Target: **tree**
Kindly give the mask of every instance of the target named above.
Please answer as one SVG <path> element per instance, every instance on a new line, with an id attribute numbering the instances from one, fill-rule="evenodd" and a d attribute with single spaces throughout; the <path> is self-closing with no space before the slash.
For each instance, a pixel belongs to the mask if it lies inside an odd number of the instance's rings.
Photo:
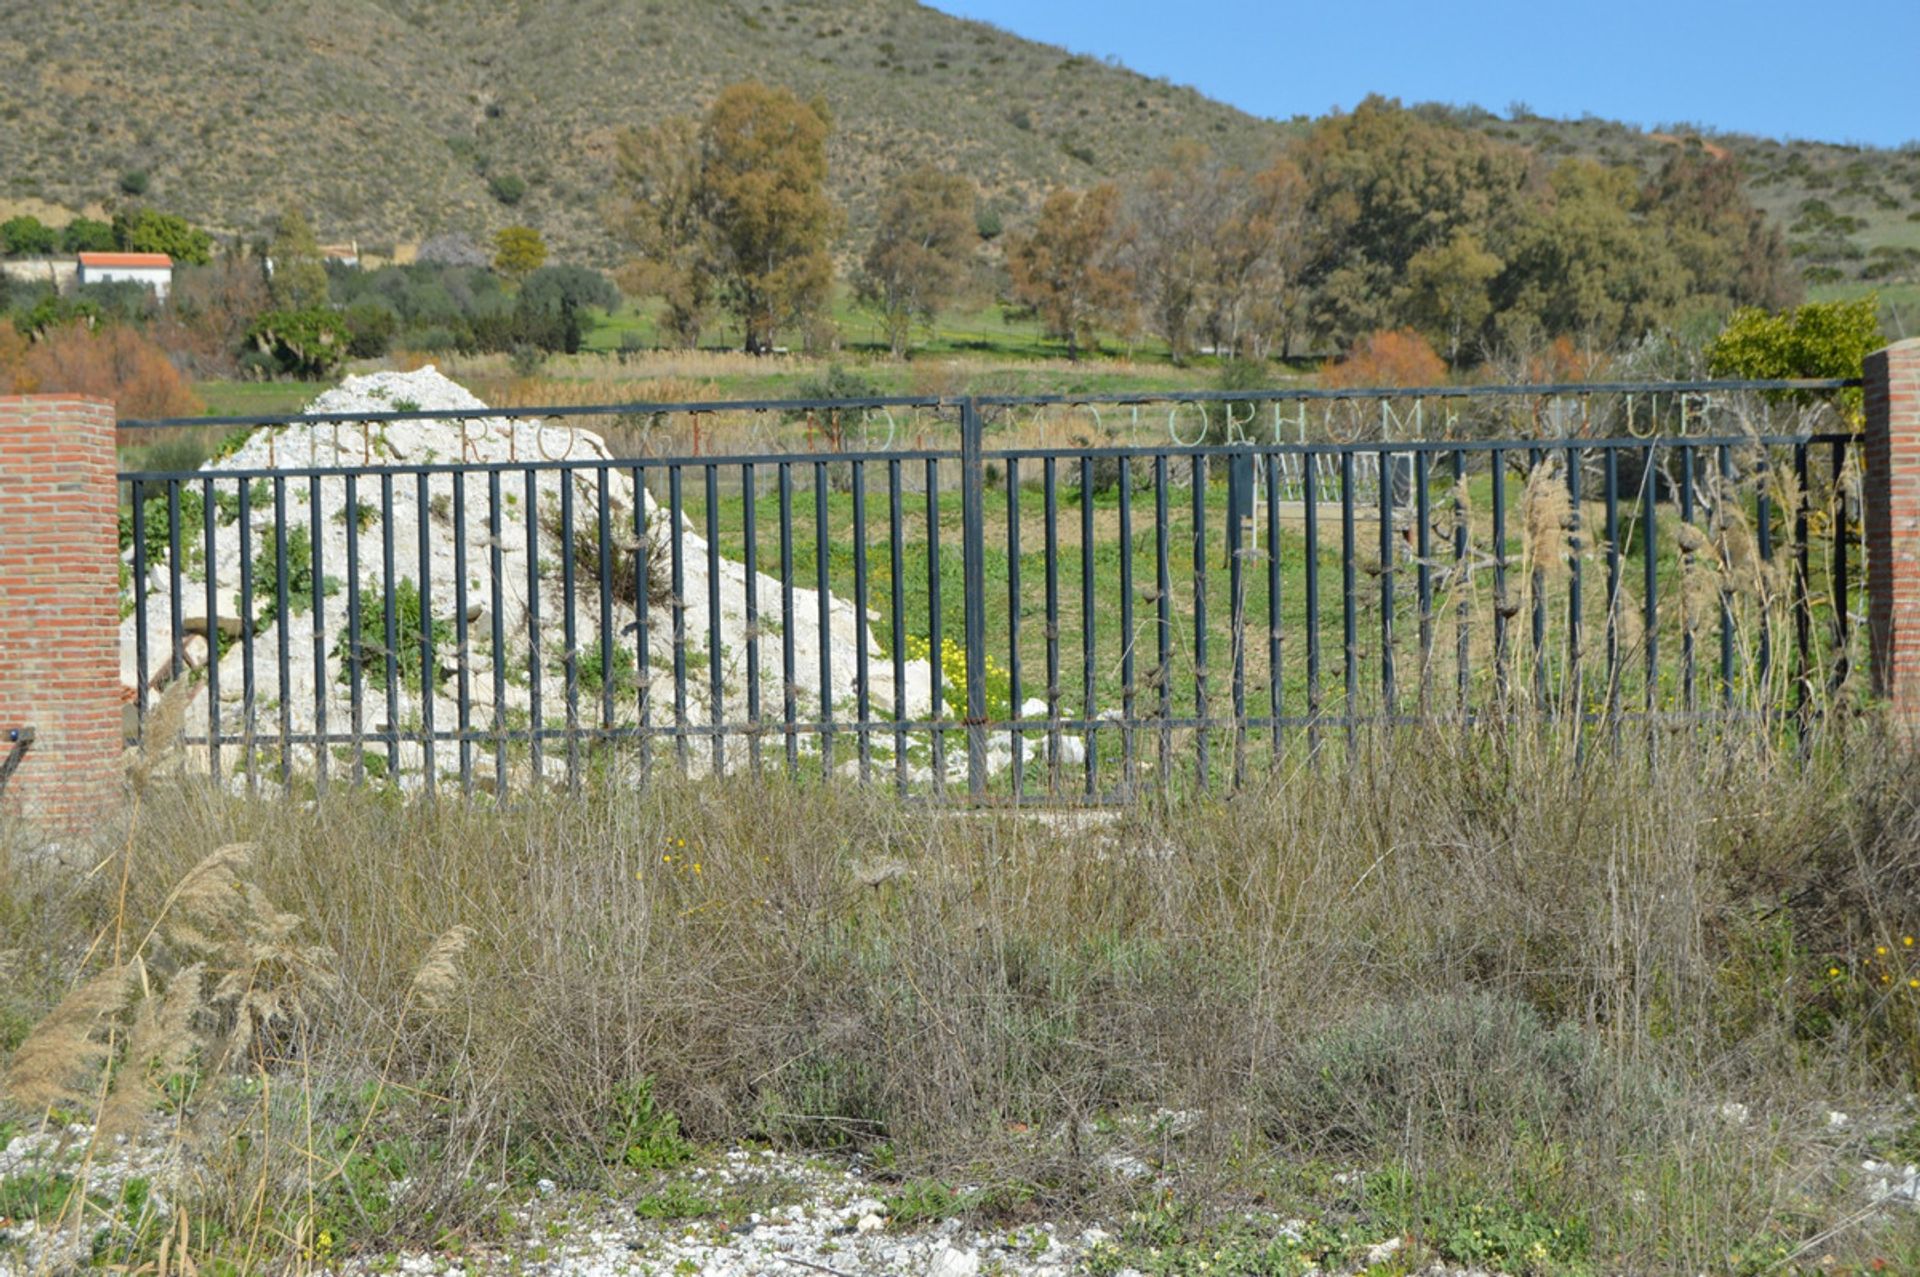
<path id="1" fill-rule="evenodd" d="M 1066 340 L 1069 359 L 1078 359 L 1082 346 L 1093 341 L 1096 324 L 1124 317 L 1131 302 L 1132 275 L 1118 262 L 1117 230 L 1120 199 L 1118 188 L 1105 182 L 1082 193 L 1061 187 L 1048 195 L 1032 233 L 1017 237 L 1007 251 L 1015 298 L 1039 316 L 1049 336 Z"/>
<path id="2" fill-rule="evenodd" d="M 510 226 L 499 231 L 495 237 L 494 269 L 511 280 L 521 281 L 544 264 L 548 252 L 546 244 L 537 230 L 523 226 Z"/>
<path id="3" fill-rule="evenodd" d="M 115 246 L 123 251 L 161 253 L 170 256 L 176 264 L 203 265 L 211 261 L 212 237 L 206 232 L 193 228 L 181 217 L 137 207 L 115 212 L 112 224 Z"/>
<path id="4" fill-rule="evenodd" d="M 832 265 L 827 249 L 841 218 L 825 191 L 829 118 L 823 102 L 805 103 L 787 90 L 746 81 L 726 88 L 708 112 L 701 129 L 702 170 L 699 183 L 704 216 L 714 229 L 715 269 L 723 305 L 743 327 L 745 348 L 752 354 L 772 350 L 778 330 L 813 316 L 824 306 L 832 283 Z"/>
<path id="5" fill-rule="evenodd" d="M 323 306 L 328 302 L 328 279 L 316 236 L 302 213 L 295 208 L 283 208 L 275 220 L 268 246 L 269 287 L 274 307 L 284 311 L 301 311 Z"/>
<path id="6" fill-rule="evenodd" d="M 1333 116 L 1317 125 L 1296 154 L 1306 181 L 1314 245 L 1308 268 L 1316 327 L 1343 347 L 1402 318 L 1394 298 L 1413 258 L 1426 248 L 1448 242 L 1458 228 L 1467 230 L 1497 256 L 1527 206 L 1528 153 L 1463 128 L 1431 120 L 1388 99 L 1370 96 L 1350 114 Z"/>
<path id="7" fill-rule="evenodd" d="M 1426 339 L 1411 329 L 1374 332 L 1356 343 L 1340 361 L 1321 373 L 1320 384 L 1332 388 L 1421 387 L 1441 385 L 1446 379 L 1446 366 Z"/>
<path id="8" fill-rule="evenodd" d="M 703 165 L 696 120 L 680 116 L 643 131 L 625 131 L 616 142 L 616 161 L 619 179 L 628 197 L 614 217 L 614 231 L 638 252 L 617 274 L 622 288 L 634 296 L 661 295 L 665 304 L 664 326 L 684 346 L 693 348 L 710 317 L 714 301 L 712 226 L 707 223 L 701 203 Z"/>
<path id="9" fill-rule="evenodd" d="M 1184 363 L 1193 350 L 1195 330 L 1208 311 L 1227 196 L 1240 174 L 1213 163 L 1205 147 L 1190 141 L 1175 145 L 1169 164 L 1151 170 L 1128 201 L 1125 259 L 1133 276 L 1146 327 L 1167 342 L 1174 363 Z"/>
<path id="10" fill-rule="evenodd" d="M 30 215 L 19 215 L 0 223 L 0 255 L 24 257 L 41 257 L 52 253 L 58 245 L 58 233 L 40 222 L 38 218 Z"/>
<path id="11" fill-rule="evenodd" d="M 577 310 L 596 309 L 609 312 L 619 305 L 619 291 L 599 272 L 579 265 L 545 266 L 534 272 L 523 282 L 520 295 L 521 303 L 553 311 L 569 306 Z"/>
<path id="12" fill-rule="evenodd" d="M 1443 243 L 1420 250 L 1408 263 L 1404 305 L 1407 314 L 1424 333 L 1445 351 L 1448 365 L 1459 366 L 1463 349 L 1482 328 L 1494 307 L 1488 288 L 1504 266 L 1499 258 L 1487 250 L 1470 230 L 1461 226 Z"/>
<path id="13" fill-rule="evenodd" d="M 914 321 L 930 322 L 961 288 L 977 233 L 974 215 L 975 192 L 969 180 L 925 166 L 896 176 L 884 194 L 873 239 L 855 281 L 857 296 L 880 315 L 895 359 L 906 355 Z"/>
<path id="14" fill-rule="evenodd" d="M 1757 308 L 1744 308 L 1734 313 L 1707 348 L 1708 369 L 1713 376 L 1763 380 L 1790 379 L 1856 378 L 1862 375 L 1865 357 L 1883 344 L 1878 317 L 1878 298 L 1873 295 L 1850 301 L 1812 302 L 1784 311 L 1770 312 Z M 1862 401 L 1859 389 L 1841 391 L 1841 402 L 1848 415 L 1857 421 Z"/>
<path id="15" fill-rule="evenodd" d="M 30 347 L 24 335 L 11 323 L 0 322 L 0 394 L 31 394 L 38 388 L 35 382 L 28 374 L 26 365 Z"/>
<path id="16" fill-rule="evenodd" d="M 258 259 L 237 254 L 225 254 L 207 266 L 177 268 L 166 306 L 153 329 L 155 337 L 177 358 L 184 358 L 189 369 L 203 376 L 230 375 L 247 333 L 259 316 L 272 308 L 272 298 Z"/>
<path id="17" fill-rule="evenodd" d="M 113 402 L 119 416 L 141 418 L 197 415 L 204 406 L 162 350 L 153 342 L 129 325 L 114 323 L 93 326 L 78 321 L 50 329 L 29 349 L 23 365 L 26 376 L 39 393 L 66 393 L 96 396 Z"/>
<path id="18" fill-rule="evenodd" d="M 757 354 L 772 349 L 779 329 L 813 319 L 823 308 L 833 279 L 828 245 L 841 217 L 825 193 L 829 117 L 823 102 L 805 103 L 786 90 L 746 81 L 726 88 L 701 121 L 675 120 L 620 138 L 617 148 L 621 184 L 627 198 L 615 219 L 615 228 L 641 255 L 620 276 L 629 291 L 660 292 L 667 300 L 667 327 L 691 345 L 712 308 L 717 302 L 740 322 L 746 349 Z"/>
<path id="19" fill-rule="evenodd" d="M 1746 198 L 1739 161 L 1729 156 L 1713 157 L 1694 139 L 1671 155 L 1642 193 L 1640 208 L 1644 215 L 1664 228 L 1667 245 L 1689 275 L 1689 292 L 1718 308 L 1730 304 L 1776 309 L 1799 301 L 1801 290 L 1781 230 Z"/>
<path id="20" fill-rule="evenodd" d="M 1300 169 L 1287 155 L 1280 155 L 1266 168 L 1243 181 L 1237 172 L 1229 175 L 1231 190 L 1223 220 L 1215 234 L 1206 326 L 1216 348 L 1236 356 L 1245 354 L 1261 360 L 1276 342 L 1285 355 L 1304 316 L 1306 292 L 1304 275 L 1310 246 L 1306 213 L 1307 192 Z"/>
<path id="21" fill-rule="evenodd" d="M 1687 273 L 1659 233 L 1649 228 L 1638 210 L 1638 180 L 1634 170 L 1571 159 L 1552 172 L 1541 205 L 1529 212 L 1515 235 L 1494 294 L 1502 313 L 1496 326 L 1505 345 L 1531 347 L 1544 337 L 1575 333 L 1595 345 L 1614 345 L 1635 340 L 1675 319 L 1688 293 Z"/>
<path id="22" fill-rule="evenodd" d="M 347 357 L 352 335 L 346 320 L 337 312 L 327 309 L 311 309 L 302 311 L 274 311 L 261 316 L 249 330 L 247 340 L 256 349 L 271 356 L 283 372 L 304 379 L 319 379 L 331 375 Z"/>
<path id="23" fill-rule="evenodd" d="M 113 228 L 110 223 L 84 217 L 75 217 L 61 232 L 61 249 L 69 253 L 111 251 L 116 243 Z"/>

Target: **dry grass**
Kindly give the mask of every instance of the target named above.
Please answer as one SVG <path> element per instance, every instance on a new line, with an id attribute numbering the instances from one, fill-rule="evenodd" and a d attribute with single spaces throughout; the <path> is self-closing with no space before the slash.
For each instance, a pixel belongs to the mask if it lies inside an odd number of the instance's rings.
<path id="1" fill-rule="evenodd" d="M 1545 1217 L 1588 1221 L 1593 1251 L 1636 1273 L 1713 1271 L 1756 1238 L 1790 1250 L 1861 1204 L 1841 1174 L 1920 1067 L 1920 995 L 1906 990 L 1903 937 L 1920 930 L 1920 829 L 1912 758 L 1866 736 L 1826 741 L 1803 763 L 1750 738 L 1671 744 L 1656 771 L 1640 749 L 1603 757 L 1536 734 L 1464 735 L 1451 728 L 1375 740 L 1339 769 L 1303 769 L 1245 797 L 1089 826 L 1003 814 L 927 812 L 858 789 L 735 781 L 528 801 L 506 812 L 336 793 L 316 811 L 152 783 L 126 845 L 81 881 L 0 859 L 0 914 L 21 968 L 41 973 L 0 998 L 46 1019 L 5 1059 L 13 1113 L 36 1120 L 58 1100 L 175 1141 L 189 1171 L 179 1199 L 226 1257 L 312 1259 L 322 1231 L 348 1249 L 483 1233 L 493 1212 L 479 1182 L 600 1181 L 612 1112 L 644 1082 L 691 1139 L 888 1150 L 900 1172 L 1018 1185 L 1048 1211 L 1102 1210 L 1127 1200 L 1074 1132 L 1161 1106 L 1199 1115 L 1192 1132 L 1154 1147 L 1184 1199 L 1213 1212 L 1348 1165 L 1390 1172 L 1396 1196 L 1355 1207 L 1419 1232 L 1476 1202 L 1525 1199 Z M 1716 1116 L 1729 1100 L 1754 1110 L 1745 1127 Z M 1845 1133 L 1825 1125 L 1829 1106 L 1859 1115 Z M 371 1174 L 391 1200 L 362 1203 Z"/>

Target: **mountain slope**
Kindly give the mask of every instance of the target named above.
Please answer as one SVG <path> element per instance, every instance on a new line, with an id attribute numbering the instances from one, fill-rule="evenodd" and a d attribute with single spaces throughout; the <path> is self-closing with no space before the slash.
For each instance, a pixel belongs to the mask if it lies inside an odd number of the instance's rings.
<path id="1" fill-rule="evenodd" d="M 1175 139 L 1200 136 L 1226 157 L 1258 163 L 1282 141 L 1287 131 L 1185 90 L 899 0 L 785 0 L 781 3 L 636 3 L 631 0 L 287 0 L 183 0 L 165 5 L 129 5 L 120 0 L 72 0 L 17 13 L 0 32 L 0 200 L 33 198 L 76 209 L 147 182 L 144 198 L 225 233 L 254 234 L 281 202 L 303 203 L 323 237 L 402 242 L 449 230 L 480 235 L 508 222 L 530 221 L 571 254 L 604 261 L 616 255 L 600 228 L 610 181 L 611 140 L 620 127 L 700 110 L 725 83 L 754 76 L 826 99 L 836 118 L 831 153 L 834 187 L 858 234 L 888 173 L 927 159 L 966 173 L 1015 221 L 1051 184 L 1125 175 L 1156 163 Z M 510 208 L 489 194 L 491 179 L 525 180 L 524 200 Z"/>
<path id="2" fill-rule="evenodd" d="M 1199 138 L 1228 160 L 1257 165 L 1303 127 L 1254 118 L 1189 90 L 901 0 L 166 0 L 67 0 L 16 7 L 0 28 L 0 214 L 90 209 L 138 197 L 228 235 L 256 235 L 282 204 L 302 206 L 324 239 L 390 246 L 453 231 L 481 238 L 514 221 L 538 226 L 567 258 L 609 266 L 622 255 L 605 233 L 613 138 L 621 128 L 703 109 L 726 83 L 752 76 L 827 100 L 836 121 L 829 152 L 835 196 L 849 211 L 850 244 L 858 245 L 888 174 L 927 160 L 969 175 L 1007 225 L 1019 225 L 1050 185 L 1129 177 L 1160 162 L 1176 139 Z M 1792 236 L 1817 292 L 1879 286 L 1896 297 L 1920 291 L 1920 153 L 1715 134 L 1707 142 L 1742 159 L 1754 198 Z M 1577 154 L 1652 171 L 1690 129 L 1661 133 L 1591 118 L 1568 121 L 1436 106 L 1419 109 L 1528 148 L 1547 161 Z"/>

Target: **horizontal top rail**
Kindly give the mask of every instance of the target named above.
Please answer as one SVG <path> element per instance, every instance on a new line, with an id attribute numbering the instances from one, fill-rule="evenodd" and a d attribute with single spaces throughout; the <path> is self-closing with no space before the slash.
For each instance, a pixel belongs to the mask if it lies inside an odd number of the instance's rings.
<path id="1" fill-rule="evenodd" d="M 1653 382 L 1584 382 L 1436 387 L 1313 388 L 1018 395 L 890 396 L 826 400 L 810 399 L 717 400 L 461 409 L 422 409 L 309 414 L 181 417 L 120 420 L 118 428 L 143 430 L 206 427 L 246 427 L 375 423 L 426 420 L 468 420 L 697 414 L 728 412 L 797 412 L 903 408 L 924 409 L 957 408 L 969 402 L 981 407 L 1081 406 L 1125 406 L 1161 403 L 1270 402 L 1580 396 L 1610 394 L 1696 394 L 1747 392 L 1825 392 L 1861 387 L 1861 378 L 1840 379 L 1710 380 Z"/>
<path id="2" fill-rule="evenodd" d="M 1154 456 L 1177 458 L 1260 455 L 1365 456 L 1501 452 L 1640 451 L 1754 446 L 1779 447 L 1857 442 L 1857 435 L 1827 432 L 1786 435 L 1663 436 L 1646 438 L 1568 439 L 1564 438 L 1334 443 L 1237 443 L 1210 445 L 1086 446 L 983 449 L 982 459 L 1093 459 Z M 943 450 L 750 453 L 693 456 L 603 457 L 580 459 L 447 462 L 120 472 L 121 481 L 164 482 L 192 480 L 287 479 L 333 478 L 374 473 L 396 476 L 613 470 L 617 471 L 719 468 L 745 465 L 798 467 L 871 463 L 960 460 L 963 452 L 957 447 Z"/>

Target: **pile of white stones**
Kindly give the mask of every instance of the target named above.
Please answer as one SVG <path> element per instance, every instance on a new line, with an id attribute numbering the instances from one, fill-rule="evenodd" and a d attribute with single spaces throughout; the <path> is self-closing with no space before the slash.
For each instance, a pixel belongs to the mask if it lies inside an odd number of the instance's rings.
<path id="1" fill-rule="evenodd" d="M 353 722 L 348 535 L 356 537 L 361 632 L 384 633 L 383 566 L 391 546 L 393 583 L 429 595 L 429 613 L 445 635 L 466 613 L 466 647 L 435 641 L 433 686 L 422 688 L 418 654 L 404 651 L 389 701 L 383 651 L 357 644 L 374 658 L 363 671 L 358 721 L 375 737 L 392 723 L 403 738 L 428 718 L 441 733 L 460 724 L 459 685 L 465 684 L 472 727 L 527 725 L 534 667 L 540 668 L 544 725 L 562 725 L 566 637 L 562 627 L 562 489 L 572 484 L 574 531 L 596 547 L 586 570 L 577 556 L 575 657 L 598 663 L 601 645 L 597 542 L 603 497 L 614 554 L 677 537 L 685 571 L 680 599 L 690 723 L 712 722 L 711 660 L 721 669 L 721 719 L 747 722 L 747 651 L 757 650 L 763 720 L 781 714 L 782 590 L 778 579 L 717 555 L 685 516 L 678 524 L 626 468 L 515 469 L 547 462 L 612 460 L 602 437 L 581 427 L 542 419 L 461 416 L 487 408 L 476 396 L 430 367 L 352 377 L 309 403 L 309 414 L 346 414 L 344 422 L 257 428 L 240 447 L 201 468 L 215 483 L 214 551 L 205 555 L 202 521 L 181 519 L 180 656 L 197 685 L 186 715 L 189 734 L 203 733 L 211 719 L 207 689 L 217 684 L 219 726 L 229 734 L 248 730 L 248 673 L 241 633 L 252 628 L 251 709 L 259 736 L 312 731 L 322 718 L 334 734 Z M 801 721 L 818 719 L 823 702 L 844 718 L 855 701 L 859 630 L 853 603 L 828 594 L 823 625 L 820 594 L 795 584 L 793 595 L 794 696 Z M 132 582 L 133 550 L 129 548 L 122 644 L 123 694 L 156 693 L 173 674 L 173 573 L 165 540 L 145 546 L 145 579 Z M 637 608 L 616 589 L 610 608 L 620 711 L 632 715 L 641 683 L 649 687 L 655 728 L 672 721 L 672 603 L 653 602 L 647 617 L 647 660 L 636 656 Z M 909 660 L 900 685 L 868 625 L 869 700 L 874 717 L 930 718 L 930 667 Z M 465 473 L 457 528 L 453 473 L 390 472 L 390 496 L 383 467 L 500 465 L 500 525 L 492 527 L 487 473 Z M 276 498 L 283 503 L 290 595 L 286 616 L 277 612 Z M 408 741 L 399 750 L 398 783 L 417 788 L 426 767 L 424 749 Z M 445 411 L 444 417 L 379 422 L 353 421 L 355 412 Z M 238 488 L 248 486 L 250 550 L 242 555 Z M 458 767 L 457 750 L 442 742 L 433 764 L 443 777 Z M 695 771 L 712 766 L 711 742 L 699 739 L 688 753 Z M 883 727 L 871 733 L 875 756 L 892 760 L 893 734 Z M 729 737 L 723 767 L 745 765 L 747 741 Z M 597 723 L 600 697 L 581 691 L 580 722 Z M 529 570 L 536 553 L 540 620 L 535 640 Z M 220 478 L 238 471 L 297 472 L 282 480 Z M 287 751 L 293 771 L 313 766 L 310 746 Z M 718 623 L 710 615 L 709 562 L 717 562 Z M 357 470 L 350 509 L 347 476 L 297 473 L 337 468 Z M 490 771 L 493 755 L 483 743 L 473 750 L 476 768 Z M 213 680 L 206 678 L 215 634 L 224 636 Z M 242 570 L 252 565 L 250 607 L 243 608 Z M 181 487 L 191 515 L 200 481 Z M 491 650 L 496 621 L 506 640 L 502 653 Z M 550 773 L 564 762 L 551 750 L 542 767 Z M 751 589 L 761 622 L 747 625 Z M 820 678 L 823 647 L 832 673 Z M 504 693 L 496 700 L 495 661 Z"/>

